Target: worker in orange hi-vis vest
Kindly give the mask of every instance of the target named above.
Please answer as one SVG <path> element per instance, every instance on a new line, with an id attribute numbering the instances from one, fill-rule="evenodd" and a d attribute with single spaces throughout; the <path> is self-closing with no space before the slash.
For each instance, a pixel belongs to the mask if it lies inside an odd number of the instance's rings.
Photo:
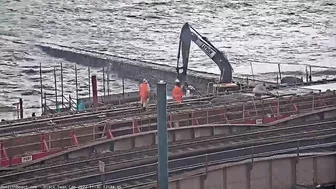
<path id="1" fill-rule="evenodd" d="M 179 104 L 182 103 L 182 98 L 184 94 L 182 88 L 180 84 L 180 82 L 177 78 L 175 81 L 175 85 L 173 91 L 172 90 L 172 95 L 173 99 L 179 103 Z"/>
<path id="2" fill-rule="evenodd" d="M 140 84 L 139 89 L 140 102 L 144 110 L 146 110 L 147 105 L 149 101 L 150 93 L 150 88 L 148 83 L 146 79 L 143 79 L 143 82 Z"/>

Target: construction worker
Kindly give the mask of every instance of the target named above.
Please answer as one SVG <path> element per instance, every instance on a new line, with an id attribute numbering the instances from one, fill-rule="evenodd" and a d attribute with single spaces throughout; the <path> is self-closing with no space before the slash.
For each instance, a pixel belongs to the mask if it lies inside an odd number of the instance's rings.
<path id="1" fill-rule="evenodd" d="M 150 93 L 150 88 L 148 83 L 146 79 L 143 79 L 143 82 L 140 84 L 139 89 L 140 102 L 144 110 L 146 110 L 147 105 L 149 101 Z"/>
<path id="2" fill-rule="evenodd" d="M 180 82 L 177 78 L 175 81 L 175 85 L 173 91 L 172 90 L 172 95 L 173 99 L 179 103 L 182 103 L 182 96 L 184 95 L 183 90 L 181 86 Z"/>

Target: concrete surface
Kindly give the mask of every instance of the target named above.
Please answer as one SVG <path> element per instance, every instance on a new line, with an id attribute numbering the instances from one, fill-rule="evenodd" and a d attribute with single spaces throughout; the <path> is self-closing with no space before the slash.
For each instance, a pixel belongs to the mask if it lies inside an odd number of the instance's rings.
<path id="1" fill-rule="evenodd" d="M 306 157 L 296 158 L 295 155 L 289 155 L 286 157 L 285 155 L 254 159 L 254 162 L 251 168 L 251 160 L 244 161 L 235 163 L 225 164 L 208 167 L 207 177 L 205 179 L 205 168 L 179 175 L 170 178 L 169 188 L 172 189 L 249 189 L 292 189 L 293 184 L 298 184 L 307 186 L 315 184 L 319 184 L 336 183 L 336 153 L 331 154 L 311 157 Z"/>

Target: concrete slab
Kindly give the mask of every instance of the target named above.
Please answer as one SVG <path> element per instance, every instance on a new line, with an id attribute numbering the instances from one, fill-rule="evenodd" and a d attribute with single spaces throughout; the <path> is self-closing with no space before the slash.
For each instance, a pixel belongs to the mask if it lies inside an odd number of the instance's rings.
<path id="1" fill-rule="evenodd" d="M 229 127 L 214 127 L 214 132 L 213 130 L 214 134 L 214 135 L 225 134 L 229 134 Z"/>
<path id="2" fill-rule="evenodd" d="M 272 187 L 275 188 L 283 187 L 286 188 L 290 188 L 292 184 L 292 165 L 290 161 L 282 160 L 284 159 L 280 159 L 278 160 L 270 160 L 272 165 Z"/>
<path id="3" fill-rule="evenodd" d="M 109 143 L 105 143 L 98 145 L 94 147 L 95 151 L 98 153 L 102 153 L 102 152 L 110 149 L 110 147 Z"/>
<path id="4" fill-rule="evenodd" d="M 223 175 L 223 169 L 221 169 L 211 172 L 209 172 L 206 179 L 204 181 L 204 188 L 211 189 L 220 189 L 224 188 Z"/>
<path id="5" fill-rule="evenodd" d="M 336 160 L 334 157 L 330 156 L 324 156 L 326 157 L 321 157 L 316 160 L 317 168 L 317 183 L 330 183 L 334 182 L 336 178 Z M 335 179 L 333 179 L 334 177 Z"/>
<path id="6" fill-rule="evenodd" d="M 175 139 L 176 141 L 190 139 L 194 138 L 195 134 L 194 136 L 194 129 L 184 129 L 180 130 L 176 130 L 175 133 Z"/>
<path id="7" fill-rule="evenodd" d="M 114 149 L 115 151 L 120 150 L 124 150 L 133 148 L 133 141 L 132 143 L 133 138 L 122 138 L 124 139 L 116 140 L 114 143 Z"/>
<path id="8" fill-rule="evenodd" d="M 312 158 L 306 159 L 300 159 L 300 160 L 296 166 L 296 183 L 302 185 L 310 185 L 314 184 L 314 180 L 311 178 L 314 178 L 314 171 L 313 160 Z"/>
<path id="9" fill-rule="evenodd" d="M 68 156 L 70 159 L 73 158 L 83 157 L 87 157 L 87 156 L 92 154 L 92 151 L 90 149 L 86 148 L 87 149 L 83 149 L 76 151 L 73 152 L 68 154 Z"/>
<path id="10" fill-rule="evenodd" d="M 266 161 L 264 162 L 257 162 L 253 164 L 253 167 L 250 173 L 251 187 L 251 189 L 265 189 L 270 188 L 269 185 L 269 180 L 271 176 L 270 173 L 270 164 Z"/>
<path id="11" fill-rule="evenodd" d="M 202 189 L 201 186 L 200 178 L 198 177 L 192 177 L 184 179 L 179 182 L 179 189 Z"/>
<path id="12" fill-rule="evenodd" d="M 329 112 L 325 112 L 324 114 L 324 118 L 327 119 L 336 117 L 336 111 L 331 111 Z"/>
<path id="13" fill-rule="evenodd" d="M 211 136 L 214 134 L 212 133 L 213 131 L 212 127 L 205 127 L 203 128 L 195 128 L 194 130 L 195 138 L 206 136 Z"/>
<path id="14" fill-rule="evenodd" d="M 140 147 L 145 146 L 154 145 L 156 141 L 155 140 L 154 142 L 155 138 L 154 134 L 145 134 L 147 135 L 142 135 L 135 137 L 135 147 Z"/>
<path id="15" fill-rule="evenodd" d="M 245 165 L 238 165 L 240 166 L 231 167 L 227 167 L 226 170 L 226 189 L 238 189 L 236 188 L 243 189 L 248 189 L 247 186 L 247 166 Z"/>
<path id="16" fill-rule="evenodd" d="M 313 121 L 320 120 L 320 117 L 317 115 L 314 115 L 310 116 L 304 119 L 307 121 Z"/>
<path id="17" fill-rule="evenodd" d="M 174 182 L 169 182 L 168 188 L 171 189 L 179 189 L 178 183 L 179 184 L 178 182 L 180 181 L 176 181 Z"/>
<path id="18" fill-rule="evenodd" d="M 208 176 L 206 180 L 204 180 L 205 169 L 203 168 L 171 177 L 169 182 L 176 183 L 183 182 L 183 185 L 178 185 L 178 189 L 202 188 L 203 189 L 245 189 L 247 188 L 252 189 L 256 188 L 257 189 L 290 189 L 295 182 L 295 176 L 296 178 L 294 158 L 297 154 L 293 154 L 289 155 L 285 155 L 261 158 L 257 158 L 255 159 L 253 168 L 249 174 L 248 164 L 251 163 L 249 159 L 241 162 L 230 163 L 208 167 Z M 301 164 L 301 167 L 308 165 L 308 170 L 312 168 L 307 164 L 312 164 L 316 158 L 316 163 L 315 167 L 320 170 L 316 172 L 317 178 L 328 178 L 323 181 L 321 180 L 317 183 L 321 184 L 336 183 L 335 170 L 333 166 L 335 166 L 336 154 L 332 153 L 321 156 L 308 157 L 309 153 L 305 158 L 300 158 L 298 164 Z M 310 176 L 309 180 L 314 180 L 314 175 L 308 172 Z M 247 183 L 250 177 L 251 182 Z M 328 173 L 333 170 L 330 175 Z M 329 169 L 326 167 L 330 165 Z M 301 172 L 305 171 L 303 168 Z M 220 182 L 224 183 L 222 186 Z"/>
<path id="19" fill-rule="evenodd" d="M 168 143 L 175 141 L 175 130 L 171 131 L 173 132 L 168 132 Z M 156 132 L 155 135 L 155 144 L 158 144 L 158 136 Z"/>

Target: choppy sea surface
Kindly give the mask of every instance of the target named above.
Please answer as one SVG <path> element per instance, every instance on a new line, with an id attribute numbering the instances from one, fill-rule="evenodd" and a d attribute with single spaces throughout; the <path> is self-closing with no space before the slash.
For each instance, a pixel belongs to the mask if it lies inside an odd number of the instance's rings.
<path id="1" fill-rule="evenodd" d="M 178 46 L 179 33 L 184 22 L 188 22 L 199 32 L 205 36 L 219 49 L 225 52 L 233 66 L 235 74 L 251 74 L 251 62 L 253 73 L 268 79 L 274 79 L 274 74 L 277 70 L 277 65 L 270 63 L 306 64 L 320 66 L 336 67 L 336 1 L 332 0 L 307 1 L 295 0 L 187 0 L 180 1 L 158 0 L 125 0 L 121 1 L 103 0 L 0 0 L 0 118 L 9 119 L 15 118 L 16 114 L 7 112 L 15 109 L 12 104 L 18 102 L 18 98 L 23 98 L 26 116 L 30 116 L 31 112 L 40 113 L 40 97 L 39 64 L 42 63 L 44 93 L 53 94 L 54 86 L 53 67 L 57 66 L 57 76 L 60 81 L 60 63 L 63 62 L 64 74 L 64 94 L 75 96 L 75 88 L 74 63 L 48 56 L 35 47 L 34 43 L 45 42 L 107 52 L 131 58 L 142 59 L 164 64 L 175 66 Z M 219 73 L 216 66 L 196 45 L 192 45 L 190 55 L 190 69 Z M 77 64 L 80 87 L 79 97 L 88 96 L 88 85 L 87 68 Z M 305 66 L 283 65 L 281 70 L 299 76 L 304 74 Z M 121 89 L 121 80 L 116 74 L 112 72 L 110 85 L 111 93 L 119 93 Z M 98 74 L 100 95 L 102 94 L 101 69 L 91 68 L 92 74 Z M 126 80 L 126 91 L 131 91 L 137 89 L 137 82 Z M 319 69 L 321 77 L 325 77 L 327 73 L 332 75 L 336 73 L 330 69 Z"/>

